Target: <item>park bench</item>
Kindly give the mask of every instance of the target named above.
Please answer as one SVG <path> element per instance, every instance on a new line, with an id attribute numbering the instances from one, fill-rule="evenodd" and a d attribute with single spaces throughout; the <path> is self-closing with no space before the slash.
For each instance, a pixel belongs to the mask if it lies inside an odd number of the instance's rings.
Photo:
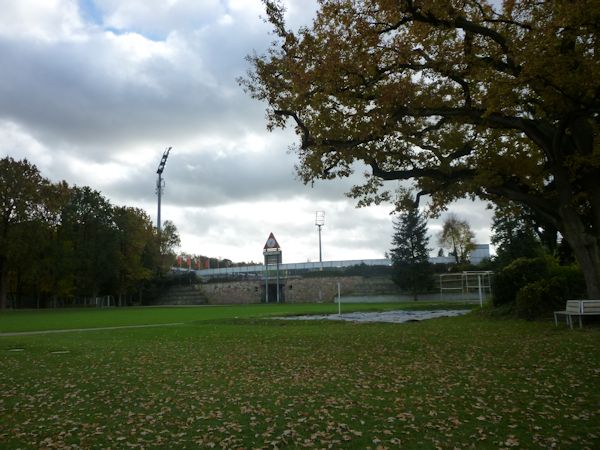
<path id="1" fill-rule="evenodd" d="M 579 321 L 579 327 L 582 328 L 582 316 L 589 316 L 600 315 L 600 300 L 567 300 L 565 311 L 555 311 L 554 313 L 555 325 L 558 326 L 558 316 L 561 315 L 565 316 L 567 324 L 573 329 L 573 317 L 578 317 Z"/>

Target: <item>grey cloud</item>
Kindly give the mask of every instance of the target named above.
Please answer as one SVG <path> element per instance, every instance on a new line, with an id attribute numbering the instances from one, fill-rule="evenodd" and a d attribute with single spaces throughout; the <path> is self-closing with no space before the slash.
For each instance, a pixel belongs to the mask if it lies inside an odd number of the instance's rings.
<path id="1" fill-rule="evenodd" d="M 84 146 L 97 143 L 126 145 L 137 138 L 149 140 L 162 138 L 166 135 L 191 135 L 204 131 L 226 130 L 230 133 L 239 133 L 248 126 L 247 120 L 262 121 L 262 108 L 239 93 L 238 97 L 224 96 L 220 90 L 188 79 L 181 72 L 182 68 L 170 68 L 167 62 L 155 63 L 161 67 L 147 68 L 156 74 L 165 93 L 133 81 L 121 81 L 111 77 L 107 67 L 90 66 L 86 61 L 89 57 L 83 49 L 69 49 L 57 54 L 39 53 L 0 44 L 0 63 L 4 69 L 0 91 L 0 115 L 24 125 L 45 138 L 57 142 L 65 141 Z"/>
<path id="2" fill-rule="evenodd" d="M 248 68 L 243 57 L 257 47 L 266 47 L 267 35 L 243 23 L 233 29 L 216 25 L 200 31 L 173 33 L 164 44 L 176 54 L 172 58 L 158 54 L 135 66 L 115 54 L 117 37 L 110 41 L 105 33 L 91 32 L 87 40 L 32 44 L 27 41 L 0 40 L 0 64 L 3 68 L 0 90 L 0 117 L 15 121 L 54 146 L 65 142 L 79 147 L 80 151 L 94 152 L 94 147 L 103 147 L 102 151 L 96 153 L 98 158 L 107 155 L 107 148 L 129 145 L 136 140 L 160 140 L 168 136 L 191 136 L 203 133 L 226 133 L 231 136 L 240 135 L 250 128 L 265 130 L 264 106 L 248 98 L 234 80 Z M 130 75 L 125 70 L 134 70 Z"/>
<path id="3" fill-rule="evenodd" d="M 130 0 L 126 2 L 108 0 L 98 0 L 96 3 L 98 10 L 102 15 L 102 21 L 105 26 L 121 30 L 134 30 L 146 35 L 157 37 L 167 35 L 171 29 L 191 29 L 206 26 L 216 21 L 226 13 L 225 5 L 217 0 L 206 0 L 199 2 L 194 0 L 170 2 L 159 1 L 155 2 Z"/>
<path id="4" fill-rule="evenodd" d="M 247 201 L 276 200 L 284 201 L 302 197 L 324 200 L 343 200 L 345 191 L 349 189 L 351 181 L 319 183 L 315 189 L 305 185 L 296 178 L 294 171 L 295 156 L 279 150 L 269 150 L 262 152 L 237 152 L 220 155 L 215 153 L 187 154 L 179 155 L 175 147 L 171 153 L 163 174 L 166 186 L 163 202 L 184 207 L 188 206 L 208 207 Z M 153 200 L 156 180 L 155 166 L 140 168 L 131 168 L 132 176 L 106 188 L 115 197 L 120 192 L 126 193 L 128 198 L 140 201 L 149 201 Z"/>

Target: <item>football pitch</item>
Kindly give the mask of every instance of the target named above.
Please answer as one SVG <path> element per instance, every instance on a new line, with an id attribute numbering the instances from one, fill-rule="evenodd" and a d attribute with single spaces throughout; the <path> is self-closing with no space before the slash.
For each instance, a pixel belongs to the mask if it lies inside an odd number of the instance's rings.
<path id="1" fill-rule="evenodd" d="M 550 323 L 492 319 L 475 311 L 465 316 L 402 324 L 325 321 L 284 321 L 271 318 L 280 315 L 337 313 L 336 304 L 267 305 L 179 308 L 133 308 L 90 310 L 22 311 L 0 313 L 0 448 L 511 448 L 600 448 L 600 329 L 596 326 L 573 330 Z M 415 308 L 415 303 L 375 305 L 343 305 L 349 311 Z M 55 330 L 72 330 L 39 334 L 11 334 Z M 432 310 L 441 305 L 417 305 Z"/>

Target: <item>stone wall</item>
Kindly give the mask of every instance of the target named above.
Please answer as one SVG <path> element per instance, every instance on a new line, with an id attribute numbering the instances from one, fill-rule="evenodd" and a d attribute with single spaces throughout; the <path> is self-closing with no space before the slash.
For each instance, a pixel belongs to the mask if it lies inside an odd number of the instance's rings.
<path id="1" fill-rule="evenodd" d="M 363 277 L 327 277 L 325 278 L 294 278 L 286 280 L 285 289 L 285 302 L 290 303 L 319 302 L 333 302 L 337 296 L 337 284 L 340 283 L 340 290 L 342 295 L 347 295 L 355 289 L 363 281 Z"/>
<path id="2" fill-rule="evenodd" d="M 206 296 L 202 285 L 195 284 L 193 285 L 179 285 L 173 286 L 164 294 L 160 298 L 155 300 L 150 303 L 152 305 L 198 305 L 207 304 L 208 300 Z"/>
<path id="3" fill-rule="evenodd" d="M 210 283 L 201 285 L 209 304 L 241 304 L 260 303 L 263 293 L 263 289 L 259 281 L 254 280 L 252 281 L 237 281 L 214 283 Z"/>
<path id="4" fill-rule="evenodd" d="M 369 301 L 412 300 L 412 296 L 400 291 L 390 278 L 382 277 L 341 276 L 337 277 L 309 278 L 295 277 L 281 278 L 280 283 L 280 301 L 288 303 L 334 302 L 337 296 L 337 286 L 339 282 L 343 302 L 360 302 Z M 248 280 L 177 286 L 153 304 L 173 305 L 192 304 L 257 304 L 264 301 L 265 293 L 265 282 L 260 280 Z M 444 300 L 478 300 L 478 292 L 466 293 L 444 293 Z M 270 303 L 276 303 L 276 285 L 275 280 L 269 280 L 270 288 L 269 299 Z M 441 296 L 438 292 L 418 296 L 420 300 L 439 300 Z"/>
<path id="5" fill-rule="evenodd" d="M 333 302 L 337 296 L 337 286 L 340 282 L 341 296 L 358 295 L 375 295 L 396 294 L 400 292 L 389 278 L 367 278 L 359 276 L 350 276 L 348 277 L 334 277 L 312 278 L 291 277 L 280 280 L 280 299 L 285 303 Z M 243 304 L 260 303 L 265 297 L 265 282 L 258 280 L 248 280 L 202 284 L 201 288 L 208 304 Z M 275 302 L 276 294 L 275 283 L 272 279 L 269 302 Z"/>

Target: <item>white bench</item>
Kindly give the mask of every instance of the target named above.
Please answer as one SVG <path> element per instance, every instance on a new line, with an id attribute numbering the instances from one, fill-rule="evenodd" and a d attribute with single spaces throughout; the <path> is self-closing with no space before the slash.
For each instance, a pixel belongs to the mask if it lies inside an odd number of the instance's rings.
<path id="1" fill-rule="evenodd" d="M 566 318 L 566 322 L 573 329 L 573 316 L 578 317 L 579 321 L 579 327 L 582 328 L 582 317 L 587 316 L 600 315 L 600 300 L 567 300 L 565 311 L 555 311 L 554 313 L 555 325 L 558 326 L 558 316 L 563 314 Z"/>

